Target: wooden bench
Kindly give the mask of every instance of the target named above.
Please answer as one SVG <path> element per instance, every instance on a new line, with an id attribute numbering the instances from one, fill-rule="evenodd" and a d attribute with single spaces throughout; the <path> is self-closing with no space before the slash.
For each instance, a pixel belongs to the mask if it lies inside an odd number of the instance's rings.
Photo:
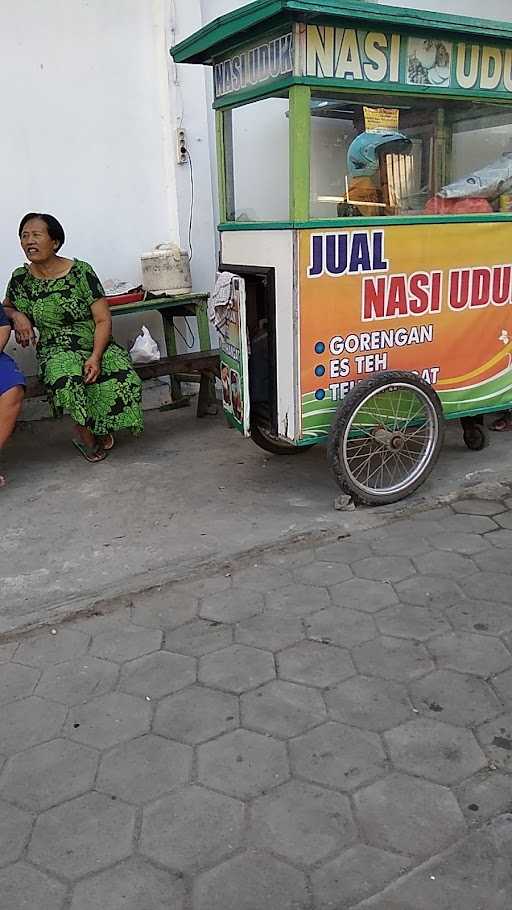
<path id="1" fill-rule="evenodd" d="M 185 294 L 167 295 L 155 295 L 147 294 L 143 301 L 122 305 L 111 305 L 112 317 L 158 310 L 162 318 L 168 356 L 149 364 L 134 364 L 134 369 L 143 380 L 169 375 L 171 380 L 172 404 L 164 408 L 179 407 L 189 404 L 189 399 L 181 394 L 181 381 L 199 381 L 200 386 L 197 407 L 197 417 L 203 417 L 212 412 L 212 405 L 216 406 L 215 389 L 215 378 L 220 376 L 219 359 L 219 351 L 210 349 L 210 338 L 207 311 L 207 294 L 189 293 Z M 177 349 L 174 322 L 176 316 L 196 316 L 198 340 L 201 350 L 178 354 Z M 27 384 L 26 397 L 31 398 L 45 395 L 44 387 L 37 377 L 30 377 Z"/>
<path id="2" fill-rule="evenodd" d="M 220 375 L 219 366 L 219 352 L 215 350 L 205 352 L 193 352 L 167 357 L 148 364 L 134 364 L 134 369 L 142 380 L 151 379 L 166 375 L 175 375 L 192 380 L 199 379 L 200 386 L 197 404 L 197 417 L 203 417 L 211 413 L 211 405 L 217 402 L 213 399 L 214 387 L 214 379 Z M 27 381 L 26 398 L 33 398 L 46 395 L 44 387 L 37 377 L 29 377 Z M 180 394 L 172 403 L 178 407 L 188 404 L 188 399 Z"/>

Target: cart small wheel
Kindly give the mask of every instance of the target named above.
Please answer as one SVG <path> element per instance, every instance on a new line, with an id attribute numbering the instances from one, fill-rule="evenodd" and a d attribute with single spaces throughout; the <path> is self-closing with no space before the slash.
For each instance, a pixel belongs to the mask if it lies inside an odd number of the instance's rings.
<path id="1" fill-rule="evenodd" d="M 475 451 L 482 451 L 488 444 L 488 436 L 484 426 L 478 424 L 474 424 L 471 426 L 465 426 L 463 429 L 463 440 L 468 449 Z"/>
<path id="2" fill-rule="evenodd" d="M 251 427 L 251 437 L 255 444 L 269 453 L 280 455 L 292 455 L 301 453 L 310 449 L 313 444 L 309 445 L 297 445 L 287 442 L 276 436 L 262 423 L 254 423 Z"/>
<path id="3" fill-rule="evenodd" d="M 406 497 L 420 487 L 432 470 L 438 458 L 442 444 L 444 427 L 441 403 L 432 386 L 413 374 L 406 372 L 384 372 L 358 383 L 340 405 L 331 428 L 328 453 L 330 464 L 338 484 L 357 501 L 373 505 L 393 503 Z"/>

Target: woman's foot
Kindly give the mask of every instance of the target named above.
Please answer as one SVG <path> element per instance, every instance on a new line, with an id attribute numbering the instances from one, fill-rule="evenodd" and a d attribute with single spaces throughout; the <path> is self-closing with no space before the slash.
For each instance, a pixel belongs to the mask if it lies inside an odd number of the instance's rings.
<path id="1" fill-rule="evenodd" d="M 90 463 L 94 463 L 102 461 L 108 456 L 108 452 L 106 451 L 96 442 L 91 446 L 88 446 L 79 439 L 73 439 L 73 444 L 87 461 Z"/>
<path id="2" fill-rule="evenodd" d="M 498 432 L 512 431 L 512 414 L 507 413 L 494 421 L 490 426 L 490 430 Z"/>
<path id="3" fill-rule="evenodd" d="M 6 486 L 6 480 L 4 476 L 2 475 L 0 475 L 0 489 Z"/>
<path id="4" fill-rule="evenodd" d="M 111 432 L 102 437 L 98 437 L 98 441 L 100 445 L 105 451 L 109 451 L 113 449 L 115 442 L 114 436 Z"/>

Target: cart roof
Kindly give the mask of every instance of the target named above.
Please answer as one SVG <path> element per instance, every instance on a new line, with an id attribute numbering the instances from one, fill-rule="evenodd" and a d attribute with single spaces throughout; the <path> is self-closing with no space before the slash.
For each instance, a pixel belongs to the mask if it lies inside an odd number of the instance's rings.
<path id="1" fill-rule="evenodd" d="M 211 64 L 225 49 L 243 41 L 255 32 L 268 31 L 283 22 L 298 21 L 316 21 L 320 16 L 323 22 L 366 23 L 376 23 L 381 27 L 388 25 L 411 31 L 437 31 L 446 34 L 463 34 L 466 41 L 472 37 L 490 37 L 512 42 L 512 25 L 504 22 L 443 14 L 438 12 L 394 7 L 356 0 L 258 0 L 214 20 L 171 49 L 171 53 L 176 63 L 196 63 Z"/>

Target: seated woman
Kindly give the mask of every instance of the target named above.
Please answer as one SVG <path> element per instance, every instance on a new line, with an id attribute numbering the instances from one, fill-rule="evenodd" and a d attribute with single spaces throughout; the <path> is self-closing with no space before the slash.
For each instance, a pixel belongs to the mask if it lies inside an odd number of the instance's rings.
<path id="1" fill-rule="evenodd" d="M 68 413 L 75 423 L 76 438 L 72 441 L 89 463 L 102 461 L 114 444 L 113 432 L 124 428 L 138 434 L 144 429 L 141 401 L 142 385 L 125 350 L 113 342 L 111 335 L 111 315 L 101 283 L 90 265 L 78 259 L 70 259 L 57 255 L 65 240 L 64 230 L 56 218 L 48 214 L 28 213 L 19 225 L 19 238 L 28 263 L 14 271 L 6 291 L 5 310 L 14 325 L 19 342 L 24 346 L 34 342 L 34 325 L 39 333 L 37 348 L 41 379 L 46 388 L 52 412 L 56 416 Z"/>
<path id="2" fill-rule="evenodd" d="M 11 332 L 11 325 L 0 305 L 0 452 L 12 433 L 23 404 L 24 390 L 26 381 L 24 376 L 17 366 L 14 360 L 3 351 L 9 340 Z M 5 478 L 0 473 L 0 488 L 5 486 Z"/>

